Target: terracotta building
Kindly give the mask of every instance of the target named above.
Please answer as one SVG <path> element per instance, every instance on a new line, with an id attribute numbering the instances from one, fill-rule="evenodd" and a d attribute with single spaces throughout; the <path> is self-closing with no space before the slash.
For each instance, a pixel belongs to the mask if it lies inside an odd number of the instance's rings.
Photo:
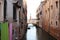
<path id="1" fill-rule="evenodd" d="M 52 35 L 53 37 L 56 38 L 57 40 L 60 40 L 60 13 L 59 10 L 60 10 L 60 0 L 44 0 L 43 5 L 42 5 L 42 13 L 43 13 L 43 16 L 42 16 L 42 29 L 49 33 L 49 34 Z M 39 19 L 40 17 L 38 17 Z M 41 16 L 39 15 L 39 16 Z M 41 22 L 39 21 L 39 22 Z M 40 7 L 41 8 L 41 7 Z M 40 24 L 39 25 L 40 25 Z"/>
<path id="2" fill-rule="evenodd" d="M 60 14 L 59 16 L 60 12 L 59 14 L 59 2 L 60 4 L 59 0 L 53 0 L 55 1 L 49 0 L 50 4 L 49 3 L 50 7 L 50 34 L 56 38 L 57 39 L 58 39 L 60 34 L 59 31 L 60 33 L 59 29 L 60 31 L 60 26 L 58 25 L 60 25 L 59 21 L 60 17 L 59 19 Z"/>
<path id="3" fill-rule="evenodd" d="M 47 0 L 48 1 L 44 1 L 43 8 L 43 23 L 44 21 L 43 25 L 43 29 L 48 32 L 49 30 L 49 1 Z"/>
<path id="4" fill-rule="evenodd" d="M 60 29 L 59 24 L 59 0 L 53 0 L 55 1 L 51 0 L 45 0 L 45 2 L 43 6 L 43 14 L 44 12 L 43 17 L 44 20 L 43 29 L 49 33 L 51 35 L 57 39 L 58 39 L 59 35 L 60 35 L 59 32 Z"/>
<path id="5" fill-rule="evenodd" d="M 37 25 L 42 28 L 42 23 L 43 17 L 42 19 L 43 16 L 43 12 L 42 14 L 43 10 L 42 11 L 43 7 L 42 7 L 44 2 L 45 1 L 41 2 L 41 3 L 37 9 L 36 14 L 37 12 Z"/>

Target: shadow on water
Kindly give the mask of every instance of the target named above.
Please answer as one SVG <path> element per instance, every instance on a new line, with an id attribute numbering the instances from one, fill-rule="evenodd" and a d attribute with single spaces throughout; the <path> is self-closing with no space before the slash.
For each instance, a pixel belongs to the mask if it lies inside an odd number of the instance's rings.
<path id="1" fill-rule="evenodd" d="M 36 27 L 32 25 L 28 26 L 31 28 L 26 30 L 28 31 L 27 32 L 24 37 L 23 40 L 57 40 L 51 36 L 46 32 L 44 31 L 40 28 L 36 28 Z"/>
<path id="2" fill-rule="evenodd" d="M 42 28 L 37 28 L 37 37 L 38 39 L 36 40 L 57 40 L 55 38 L 50 35 L 46 32 L 41 29 Z"/>

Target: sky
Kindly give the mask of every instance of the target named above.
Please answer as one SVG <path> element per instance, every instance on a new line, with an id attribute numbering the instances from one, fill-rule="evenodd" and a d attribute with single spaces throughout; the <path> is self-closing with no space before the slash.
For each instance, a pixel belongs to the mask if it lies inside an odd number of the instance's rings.
<path id="1" fill-rule="evenodd" d="M 41 2 L 42 1 L 44 0 L 27 0 L 27 20 L 28 18 L 29 20 L 31 15 L 31 19 L 37 19 L 36 18 L 36 11 Z"/>

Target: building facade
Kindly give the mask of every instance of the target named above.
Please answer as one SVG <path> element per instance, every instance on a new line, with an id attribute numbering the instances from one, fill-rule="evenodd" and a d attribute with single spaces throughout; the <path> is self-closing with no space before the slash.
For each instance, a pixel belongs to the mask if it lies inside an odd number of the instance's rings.
<path id="1" fill-rule="evenodd" d="M 43 12 L 42 14 L 43 9 L 42 11 L 43 7 L 42 9 L 43 3 L 42 1 L 41 3 L 37 9 L 36 13 L 37 13 L 36 17 L 37 15 L 37 23 L 36 24 L 40 27 L 42 28 L 42 23 L 43 17 L 42 19 L 43 15 Z"/>
<path id="2" fill-rule="evenodd" d="M 60 35 L 58 31 L 59 31 L 60 29 L 59 28 L 59 0 L 53 0 L 55 1 L 51 0 L 45 0 L 45 5 L 44 3 L 43 8 L 44 12 L 43 10 L 44 15 L 43 13 L 44 16 L 42 17 L 46 19 L 44 19 L 44 23 L 43 26 L 44 24 L 43 29 L 49 33 L 51 35 L 57 39 L 58 39 L 59 35 Z M 44 10 L 44 8 L 45 8 L 45 9 Z M 44 28 L 44 26 L 45 26 L 45 27 Z M 59 30 L 58 30 L 58 29 L 59 29 Z"/>
<path id="3" fill-rule="evenodd" d="M 43 29 L 48 32 L 49 30 L 49 1 L 44 1 L 43 10 L 43 23 L 44 21 L 43 25 Z M 45 26 L 45 27 L 44 28 L 44 26 Z"/>
<path id="4" fill-rule="evenodd" d="M 26 3 L 26 1 L 25 1 L 23 2 L 23 0 L 0 0 L 0 22 L 8 22 L 9 23 L 8 27 L 10 24 L 12 24 L 12 28 L 10 32 L 10 27 L 7 28 L 9 28 L 9 35 L 11 31 L 12 35 L 11 33 L 12 36 L 12 39 L 10 40 L 21 40 L 26 32 L 27 28 L 27 6 L 28 5 L 23 3 L 25 2 Z M 9 37 L 10 39 L 10 34 Z"/>
<path id="5" fill-rule="evenodd" d="M 0 0 L 0 21 L 1 23 L 4 19 L 4 1 L 6 0 Z"/>
<path id="6" fill-rule="evenodd" d="M 60 14 L 59 9 L 60 11 L 59 7 L 60 9 L 60 0 L 44 0 L 42 7 L 42 14 L 43 12 L 42 21 L 42 29 L 49 33 L 51 35 L 58 40 L 60 40 Z M 37 14 L 39 15 L 38 18 L 41 18 L 39 16 L 41 15 Z M 40 8 L 41 8 L 41 7 L 40 6 Z M 40 21 L 39 20 L 39 22 L 40 22 Z M 39 25 L 40 25 L 40 24 L 39 23 Z"/>

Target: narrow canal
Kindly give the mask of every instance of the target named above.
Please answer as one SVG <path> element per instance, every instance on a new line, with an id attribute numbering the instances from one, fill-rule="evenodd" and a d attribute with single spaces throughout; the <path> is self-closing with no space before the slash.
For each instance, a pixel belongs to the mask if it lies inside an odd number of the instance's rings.
<path id="1" fill-rule="evenodd" d="M 30 25 L 30 30 L 28 27 L 27 34 L 27 40 L 37 40 L 37 38 L 36 27 L 32 25 L 31 27 Z"/>
<path id="2" fill-rule="evenodd" d="M 29 25 L 28 26 L 28 27 L 26 35 L 24 39 L 22 40 L 57 40 L 51 36 L 46 32 L 41 29 L 42 28 L 37 28 L 31 24 Z"/>

